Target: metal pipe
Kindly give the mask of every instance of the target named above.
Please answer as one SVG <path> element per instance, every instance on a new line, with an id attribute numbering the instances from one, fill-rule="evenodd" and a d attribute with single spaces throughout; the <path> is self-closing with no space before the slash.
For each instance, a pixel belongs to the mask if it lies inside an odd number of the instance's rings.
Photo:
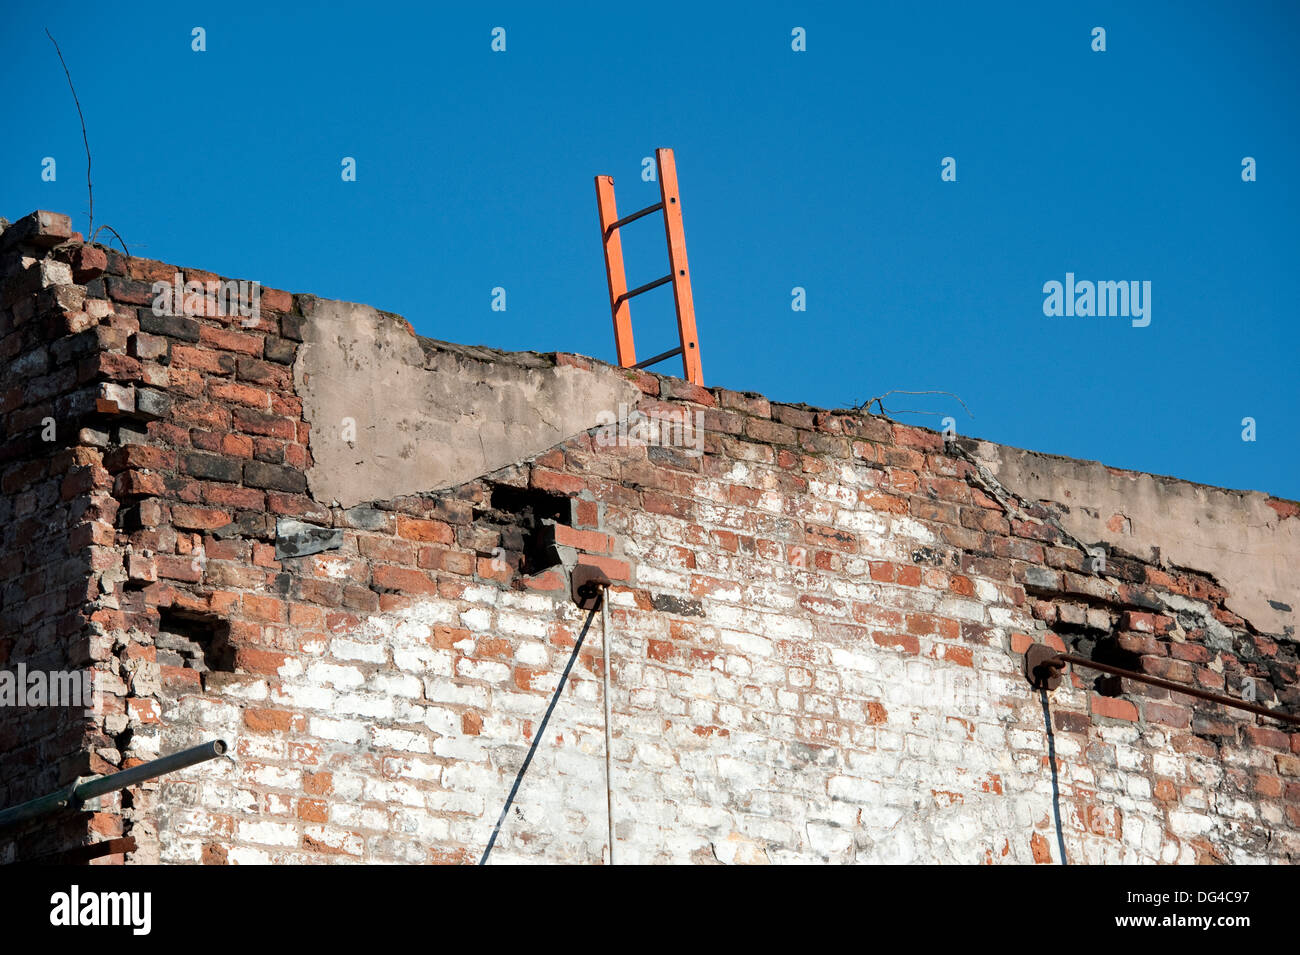
<path id="1" fill-rule="evenodd" d="M 1058 654 L 1043 661 L 1043 666 L 1056 667 L 1068 663 L 1097 670 L 1138 682 L 1163 688 L 1199 699 L 1250 712 L 1299 725 L 1300 717 L 1285 712 L 1156 677 L 1150 676 L 1110 665 L 1072 654 Z"/>
<path id="2" fill-rule="evenodd" d="M 214 740 L 207 743 L 145 763 L 124 771 L 77 781 L 51 794 L 0 811 L 0 828 L 66 808 L 76 809 L 89 800 L 223 755 L 228 749 L 223 740 Z"/>
<path id="3" fill-rule="evenodd" d="M 611 648 L 608 603 L 608 587 L 604 587 L 601 596 L 602 624 L 603 685 L 605 749 L 605 765 L 607 789 L 607 813 L 609 856 L 610 865 L 615 864 L 615 831 L 612 792 L 612 746 L 610 680 L 610 654 Z"/>

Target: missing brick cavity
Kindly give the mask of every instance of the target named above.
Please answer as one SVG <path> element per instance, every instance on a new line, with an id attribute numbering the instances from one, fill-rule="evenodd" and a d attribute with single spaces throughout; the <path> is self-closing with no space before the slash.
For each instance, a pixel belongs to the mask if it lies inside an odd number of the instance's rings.
<path id="1" fill-rule="evenodd" d="M 474 509 L 475 526 L 488 529 L 493 536 L 491 556 L 509 561 L 517 561 L 519 572 L 526 577 L 562 564 L 561 554 L 555 543 L 554 526 L 559 525 L 572 526 L 572 503 L 568 497 L 533 488 L 524 488 L 503 484 L 488 484 L 488 501 L 483 508 Z"/>
<path id="2" fill-rule="evenodd" d="M 230 628 L 226 621 L 217 616 L 164 608 L 160 612 L 159 628 L 155 642 L 158 664 L 194 670 L 199 673 L 201 684 L 207 690 L 208 674 L 215 672 L 233 673 L 235 669 L 235 649 L 229 640 Z"/>

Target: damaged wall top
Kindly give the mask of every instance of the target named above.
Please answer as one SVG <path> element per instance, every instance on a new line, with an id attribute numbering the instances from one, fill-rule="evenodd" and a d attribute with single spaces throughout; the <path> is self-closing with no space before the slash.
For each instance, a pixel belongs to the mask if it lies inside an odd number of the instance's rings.
<path id="1" fill-rule="evenodd" d="M 415 337 L 405 320 L 364 306 L 302 296 L 304 345 L 294 365 L 295 383 L 316 436 L 308 482 L 315 499 L 347 506 L 452 486 L 529 457 L 597 425 L 597 416 L 635 405 L 640 391 L 620 370 L 596 361 L 589 369 L 556 362 L 552 357 L 441 343 Z M 976 456 L 1009 492 L 1026 501 L 1056 504 L 1061 528 L 1086 545 L 1102 544 L 1163 567 L 1194 570 L 1219 580 L 1230 594 L 1229 606 L 1262 632 L 1294 638 L 1299 597 L 1293 569 L 1300 565 L 1300 521 L 1295 504 L 1257 492 L 1232 491 L 978 440 Z M 349 441 L 341 436 L 351 421 L 359 438 Z"/>
<path id="2" fill-rule="evenodd" d="M 446 488 L 530 457 L 597 425 L 597 414 L 635 403 L 640 393 L 634 384 L 606 369 L 592 371 L 532 353 L 509 353 L 417 339 L 405 321 L 364 306 L 303 296 L 304 342 L 294 366 L 296 388 L 318 439 L 313 444 L 314 465 L 306 471 L 311 492 L 318 501 L 344 506 Z"/>
<path id="3" fill-rule="evenodd" d="M 1101 542 L 1140 559 L 1166 568 L 1195 570 L 1216 579 L 1228 592 L 1227 605 L 1260 632 L 1295 639 L 1300 592 L 1296 571 L 1300 564 L 1300 513 L 1294 503 L 1256 492 L 1223 489 L 1167 477 L 1113 468 L 1100 463 L 1037 453 L 981 441 L 975 454 L 1001 484 L 1024 500 L 1056 504 L 1061 527 L 1088 546 Z"/>

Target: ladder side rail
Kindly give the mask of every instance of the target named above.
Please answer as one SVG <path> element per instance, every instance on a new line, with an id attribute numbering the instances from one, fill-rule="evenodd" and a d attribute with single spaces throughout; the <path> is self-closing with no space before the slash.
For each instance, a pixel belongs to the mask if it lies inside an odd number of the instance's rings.
<path id="1" fill-rule="evenodd" d="M 674 157 L 671 148 L 656 149 L 656 158 L 673 286 L 674 299 L 682 351 L 684 377 L 693 384 L 703 385 L 702 372 L 680 201 Z"/>
<path id="2" fill-rule="evenodd" d="M 595 181 L 603 249 L 618 362 L 621 367 L 630 367 L 636 364 L 635 350 L 621 244 L 615 198 L 613 178 L 609 176 L 596 176 Z"/>

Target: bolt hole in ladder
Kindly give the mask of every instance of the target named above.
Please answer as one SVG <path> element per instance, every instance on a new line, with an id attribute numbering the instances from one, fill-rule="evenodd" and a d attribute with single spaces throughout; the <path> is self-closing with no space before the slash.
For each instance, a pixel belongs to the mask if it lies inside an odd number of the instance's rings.
<path id="1" fill-rule="evenodd" d="M 595 176 L 601 233 L 619 366 L 630 368 L 644 368 L 680 354 L 682 358 L 684 377 L 693 384 L 703 385 L 700 358 L 675 163 L 672 150 L 668 148 L 656 149 L 656 163 L 661 196 L 660 202 L 620 219 L 617 214 L 614 191 L 614 179 L 610 176 Z M 679 347 L 640 362 L 636 361 L 630 314 L 630 298 L 672 282 L 680 342 Z M 663 215 L 670 266 L 670 274 L 631 290 L 627 289 L 619 229 L 647 215 L 661 211 Z"/>

